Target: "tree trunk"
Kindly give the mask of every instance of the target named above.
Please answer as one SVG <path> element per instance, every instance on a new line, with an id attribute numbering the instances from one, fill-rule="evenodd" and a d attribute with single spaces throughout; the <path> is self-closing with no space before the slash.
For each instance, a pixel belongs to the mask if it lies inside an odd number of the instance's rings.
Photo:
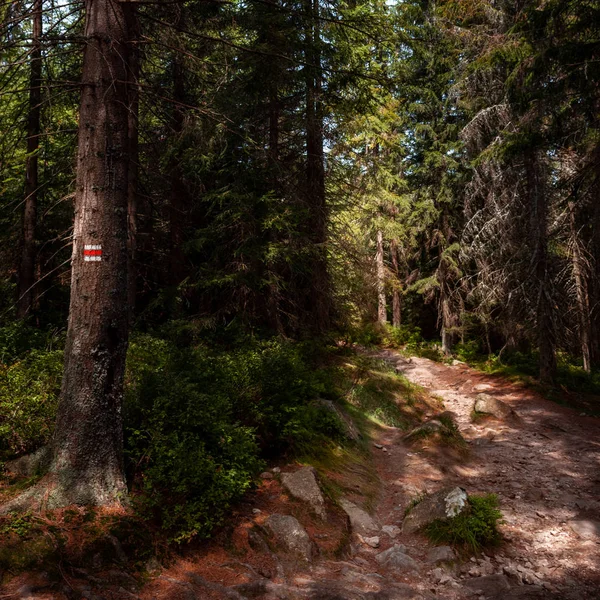
<path id="1" fill-rule="evenodd" d="M 320 47 L 319 0 L 306 0 L 306 10 L 308 18 L 306 33 L 306 65 L 305 65 L 307 93 L 306 102 L 307 204 L 310 215 L 308 221 L 309 228 L 308 235 L 312 245 L 311 276 L 309 286 L 308 311 L 311 316 L 313 326 L 317 332 L 324 332 L 330 325 L 330 284 L 327 263 L 326 247 L 327 235 L 327 215 L 325 185 L 323 117 L 321 58 Z"/>
<path id="2" fill-rule="evenodd" d="M 38 158 L 41 110 L 42 58 L 41 46 L 42 26 L 42 0 L 34 0 L 32 20 L 32 44 L 30 74 L 30 84 L 27 135 L 27 154 L 25 170 L 25 197 L 22 221 L 22 247 L 18 274 L 17 297 L 17 318 L 23 318 L 31 312 L 34 299 L 36 244 L 35 236 L 37 217 L 38 186 Z"/>
<path id="3" fill-rule="evenodd" d="M 526 182 L 529 203 L 533 276 L 535 281 L 537 298 L 536 311 L 538 345 L 540 356 L 540 380 L 545 383 L 554 384 L 556 373 L 556 360 L 555 337 L 551 283 L 550 279 L 547 243 L 547 209 L 544 185 L 540 171 L 539 161 L 534 150 L 529 150 L 525 158 Z"/>
<path id="4" fill-rule="evenodd" d="M 579 234 L 576 223 L 575 207 L 573 203 L 569 203 L 572 252 L 572 263 L 573 275 L 575 282 L 577 300 L 579 327 L 579 336 L 584 370 L 591 373 L 591 353 L 592 325 L 590 315 L 589 293 L 586 275 L 586 270 L 583 258 L 583 251 Z"/>
<path id="5" fill-rule="evenodd" d="M 392 309 L 392 325 L 395 327 L 400 327 L 402 323 L 401 314 L 402 302 L 400 284 L 400 276 L 398 260 L 398 243 L 396 239 L 391 240 L 391 258 L 395 279 L 393 288 Z"/>
<path id="6" fill-rule="evenodd" d="M 383 325 L 387 323 L 387 311 L 385 289 L 385 270 L 384 259 L 383 236 L 383 232 L 378 229 L 377 234 L 376 267 L 377 269 L 377 284 L 378 306 L 378 323 Z"/>
<path id="7" fill-rule="evenodd" d="M 170 166 L 169 232 L 169 279 L 172 285 L 179 285 L 185 277 L 185 255 L 183 251 L 186 201 L 187 193 L 181 168 L 181 152 L 175 151 Z M 173 129 L 176 144 L 180 144 L 184 126 L 184 112 L 183 105 L 186 99 L 186 94 L 184 76 L 184 68 L 181 55 L 176 51 L 173 58 L 173 98 L 174 102 Z M 181 15 L 178 26 L 184 28 Z"/>
<path id="8" fill-rule="evenodd" d="M 129 134 L 128 87 L 127 59 L 129 51 L 132 3 L 113 2 L 109 0 L 86 0 L 85 47 L 83 64 L 79 128 L 72 265 L 71 296 L 63 381 L 53 444 L 53 456 L 49 474 L 51 485 L 47 502 L 49 508 L 71 504 L 108 504 L 120 500 L 126 492 L 123 470 L 123 439 L 121 411 L 125 362 L 128 339 L 128 296 L 127 275 Z"/>
<path id="9" fill-rule="evenodd" d="M 138 83 L 140 72 L 140 51 L 138 43 L 139 35 L 138 22 L 134 11 L 127 11 L 131 22 L 129 28 L 132 41 L 129 50 L 128 79 L 129 87 L 128 139 L 130 160 L 128 170 L 128 300 L 129 322 L 132 325 L 135 317 L 137 290 L 137 246 L 138 224 L 138 198 L 139 152 L 138 130 L 139 112 L 139 90 Z"/>

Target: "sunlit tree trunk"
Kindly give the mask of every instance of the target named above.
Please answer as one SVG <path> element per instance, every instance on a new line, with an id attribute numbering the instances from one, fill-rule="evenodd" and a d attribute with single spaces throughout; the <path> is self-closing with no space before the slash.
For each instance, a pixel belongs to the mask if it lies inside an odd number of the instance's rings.
<path id="1" fill-rule="evenodd" d="M 376 260 L 377 278 L 378 313 L 378 322 L 381 324 L 387 324 L 387 312 L 385 288 L 385 276 L 384 253 L 383 232 L 379 229 L 377 233 Z"/>
<path id="2" fill-rule="evenodd" d="M 401 313 L 402 307 L 402 301 L 400 284 L 400 274 L 398 260 L 398 255 L 399 249 L 397 240 L 393 239 L 391 242 L 391 257 L 393 272 L 394 270 L 395 280 L 393 288 L 392 307 L 392 325 L 395 327 L 400 327 L 402 323 Z"/>
<path id="3" fill-rule="evenodd" d="M 48 507 L 72 504 L 106 504 L 121 500 L 126 491 L 123 469 L 123 437 L 121 411 L 125 362 L 128 338 L 128 247 L 128 173 L 130 157 L 128 73 L 127 69 L 133 4 L 106 0 L 86 0 L 85 47 L 83 63 L 79 127 L 70 308 L 63 381 L 53 444 L 52 462 L 49 473 L 51 485 L 48 496 Z"/>
<path id="4" fill-rule="evenodd" d="M 38 172 L 38 158 L 40 127 L 41 105 L 42 63 L 41 38 L 42 34 L 42 0 L 34 0 L 32 20 L 32 46 L 30 64 L 30 83 L 27 134 L 27 154 L 25 170 L 25 196 L 22 220 L 22 245 L 18 273 L 17 296 L 17 317 L 21 319 L 31 312 L 34 300 L 37 210 L 39 181 Z"/>

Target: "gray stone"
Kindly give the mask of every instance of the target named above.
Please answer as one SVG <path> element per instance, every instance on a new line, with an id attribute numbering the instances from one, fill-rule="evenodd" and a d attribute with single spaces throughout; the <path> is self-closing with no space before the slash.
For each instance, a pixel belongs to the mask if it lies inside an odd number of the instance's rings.
<path id="1" fill-rule="evenodd" d="M 264 472 L 260 474 L 260 478 L 264 480 L 270 480 L 274 478 L 273 474 L 269 472 Z"/>
<path id="2" fill-rule="evenodd" d="M 380 528 L 368 513 L 351 502 L 345 499 L 340 499 L 340 505 L 349 517 L 351 525 L 353 531 L 363 536 L 370 536 L 375 533 L 379 532 Z"/>
<path id="3" fill-rule="evenodd" d="M 312 543 L 307 533 L 297 519 L 291 516 L 278 514 L 273 514 L 266 519 L 265 524 L 265 528 L 275 537 L 276 543 L 286 551 L 294 554 L 307 561 L 312 561 Z"/>
<path id="4" fill-rule="evenodd" d="M 504 575 L 497 574 L 486 576 L 473 578 L 465 580 L 462 582 L 465 587 L 481 594 L 488 598 L 504 598 L 504 593 L 510 590 L 511 587 L 507 577 Z"/>
<path id="5" fill-rule="evenodd" d="M 377 562 L 384 567 L 388 569 L 400 572 L 413 572 L 419 570 L 419 564 L 412 558 L 406 554 L 406 547 L 397 544 L 387 550 L 378 554 L 376 557 Z"/>
<path id="6" fill-rule="evenodd" d="M 146 562 L 145 567 L 146 571 L 150 574 L 156 574 L 158 573 L 162 570 L 162 566 L 156 557 L 152 557 Z"/>
<path id="7" fill-rule="evenodd" d="M 438 519 L 447 519 L 458 515 L 466 508 L 468 497 L 466 491 L 459 487 L 454 488 L 446 488 L 426 497 L 413 507 L 403 521 L 402 531 L 406 533 L 413 533 L 432 522 Z"/>
<path id="8" fill-rule="evenodd" d="M 503 402 L 488 394 L 482 394 L 477 394 L 473 409 L 478 413 L 489 414 L 498 418 L 505 418 L 517 415 L 510 406 Z"/>
<path id="9" fill-rule="evenodd" d="M 363 538 L 363 541 L 369 546 L 373 548 L 378 548 L 380 544 L 380 539 L 377 535 L 372 537 L 367 537 Z"/>
<path id="10" fill-rule="evenodd" d="M 454 551 L 451 547 L 447 546 L 440 546 L 431 549 L 427 555 L 426 562 L 433 564 L 437 564 L 445 562 L 451 562 L 455 560 L 456 556 Z"/>
<path id="11" fill-rule="evenodd" d="M 294 497 L 308 503 L 317 515 L 324 519 L 326 518 L 325 502 L 322 494 L 316 479 L 315 473 L 313 467 L 303 467 L 297 471 L 290 473 L 285 473 L 281 475 L 281 480 L 283 485 L 293 498 Z"/>
<path id="12" fill-rule="evenodd" d="M 395 538 L 399 535 L 401 531 L 399 527 L 395 525 L 384 525 L 381 529 L 383 533 L 387 534 L 390 538 L 394 539 Z"/>
<path id="13" fill-rule="evenodd" d="M 581 539 L 592 540 L 596 538 L 600 538 L 600 522 L 589 520 L 574 520 L 569 522 L 569 526 Z"/>
<path id="14" fill-rule="evenodd" d="M 49 467 L 51 456 L 49 446 L 44 446 L 34 452 L 11 461 L 5 462 L 5 468 L 8 472 L 26 477 L 30 477 L 43 472 Z"/>
<path id="15" fill-rule="evenodd" d="M 489 391 L 493 389 L 493 386 L 489 384 L 478 384 L 472 387 L 475 392 L 484 392 Z"/>

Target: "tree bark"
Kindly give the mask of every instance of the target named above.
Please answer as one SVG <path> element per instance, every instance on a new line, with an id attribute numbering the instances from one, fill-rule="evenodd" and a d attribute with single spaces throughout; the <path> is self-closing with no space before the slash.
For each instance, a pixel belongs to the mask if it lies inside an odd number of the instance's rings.
<path id="1" fill-rule="evenodd" d="M 549 272 L 547 229 L 547 206 L 544 183 L 540 171 L 539 160 L 534 149 L 526 153 L 525 160 L 526 182 L 530 214 L 530 225 L 532 249 L 532 257 L 531 261 L 536 288 L 537 300 L 536 306 L 537 338 L 540 357 L 540 381 L 550 384 L 554 383 L 556 374 L 556 350 L 551 283 Z"/>
<path id="2" fill-rule="evenodd" d="M 573 202 L 569 203 L 572 252 L 572 263 L 573 275 L 575 282 L 578 312 L 579 328 L 579 336 L 583 365 L 585 372 L 591 372 L 591 352 L 592 326 L 590 309 L 588 283 L 587 281 L 585 264 L 583 258 L 583 249 L 581 246 L 581 240 L 577 229 L 576 210 Z"/>
<path id="3" fill-rule="evenodd" d="M 18 273 L 17 296 L 17 318 L 23 318 L 31 312 L 34 300 L 36 245 L 36 229 L 39 179 L 38 174 L 38 158 L 41 112 L 42 56 L 41 46 L 42 26 L 42 0 L 34 0 L 32 19 L 32 45 L 30 69 L 30 84 L 27 135 L 27 155 L 25 169 L 25 198 L 22 219 L 22 246 Z"/>
<path id="4" fill-rule="evenodd" d="M 170 166 L 169 230 L 169 275 L 168 279 L 172 285 L 179 285 L 185 277 L 185 255 L 183 251 L 186 201 L 187 192 L 183 178 L 181 167 L 181 153 L 177 150 L 173 155 Z M 184 76 L 184 67 L 181 54 L 176 50 L 173 57 L 173 99 L 174 103 L 173 128 L 175 143 L 180 144 L 184 126 L 184 112 L 183 105 L 186 99 L 186 90 Z M 178 23 L 179 28 L 184 28 L 183 17 L 181 14 Z"/>
<path id="5" fill-rule="evenodd" d="M 135 317 L 137 290 L 137 246 L 138 224 L 138 190 L 139 168 L 139 138 L 138 133 L 139 111 L 139 90 L 138 83 L 140 72 L 140 51 L 138 43 L 139 31 L 137 16 L 133 10 L 128 10 L 126 16 L 129 20 L 129 30 L 132 38 L 129 50 L 128 70 L 129 74 L 128 78 L 129 86 L 128 138 L 130 162 L 128 168 L 128 300 L 129 322 L 132 325 Z"/>
<path id="6" fill-rule="evenodd" d="M 313 327 L 317 332 L 324 332 L 330 325 L 330 283 L 327 265 L 326 245 L 327 237 L 327 214 L 325 184 L 324 145 L 321 61 L 319 15 L 319 0 L 306 0 L 305 4 L 308 21 L 306 31 L 306 64 L 304 68 L 306 73 L 306 140 L 307 162 L 306 176 L 307 186 L 307 205 L 310 215 L 308 221 L 309 228 L 308 235 L 311 242 L 311 278 L 309 284 L 308 311 L 311 316 Z"/>
<path id="7" fill-rule="evenodd" d="M 378 229 L 377 234 L 376 265 L 377 273 L 378 316 L 378 323 L 383 324 L 381 325 L 387 324 L 387 312 L 385 288 L 385 270 L 384 259 L 383 236 L 383 232 Z"/>
<path id="8" fill-rule="evenodd" d="M 402 302 L 400 284 L 400 275 L 398 259 L 398 243 L 396 239 L 391 240 L 391 258 L 395 279 L 393 288 L 392 307 L 392 325 L 395 327 L 400 327 L 402 323 L 401 313 L 402 307 Z"/>
<path id="9" fill-rule="evenodd" d="M 123 470 L 123 439 L 121 411 L 125 362 L 128 339 L 128 272 L 128 173 L 129 165 L 128 56 L 130 49 L 133 4 L 106 0 L 86 0 L 85 45 L 83 64 L 78 147 L 70 309 L 63 381 L 52 450 L 52 461 L 49 473 L 51 484 L 48 497 L 48 508 L 75 503 L 104 505 L 120 500 L 126 492 Z M 101 252 L 101 256 L 83 256 Z"/>

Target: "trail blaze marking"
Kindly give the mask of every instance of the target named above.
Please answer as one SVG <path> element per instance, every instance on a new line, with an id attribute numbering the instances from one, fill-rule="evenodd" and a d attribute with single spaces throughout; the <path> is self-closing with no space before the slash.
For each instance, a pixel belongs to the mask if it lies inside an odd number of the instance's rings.
<path id="1" fill-rule="evenodd" d="M 101 245 L 84 245 L 84 261 L 88 262 L 97 261 L 102 261 L 102 249 Z"/>

